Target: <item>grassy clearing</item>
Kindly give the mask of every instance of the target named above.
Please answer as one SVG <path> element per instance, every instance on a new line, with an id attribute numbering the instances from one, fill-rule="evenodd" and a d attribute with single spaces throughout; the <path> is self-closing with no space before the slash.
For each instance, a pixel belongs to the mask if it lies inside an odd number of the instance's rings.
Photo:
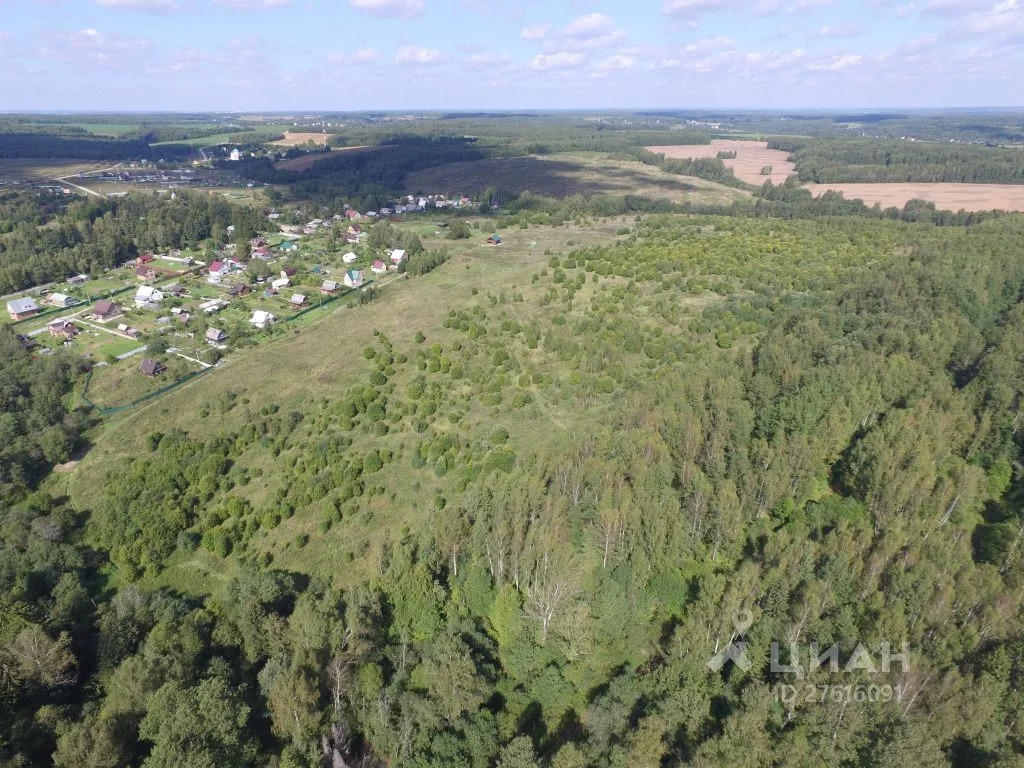
<path id="1" fill-rule="evenodd" d="M 407 280 L 401 278 L 384 287 L 380 298 L 363 307 L 340 300 L 313 314 L 298 336 L 282 325 L 281 332 L 254 349 L 238 351 L 226 358 L 215 372 L 140 407 L 99 435 L 91 452 L 79 467 L 81 481 L 73 491 L 87 500 L 102 489 L 90 468 L 102 465 L 107 457 L 133 455 L 142 448 L 140 436 L 149 430 L 143 426 L 157 419 L 167 428 L 175 426 L 200 435 L 245 423 L 239 408 L 218 419 L 196 419 L 201 404 L 231 391 L 245 394 L 254 410 L 272 402 L 283 408 L 306 408 L 326 391 L 336 394 L 367 375 L 371 366 L 360 356 L 376 329 L 397 340 L 406 340 L 421 328 L 433 342 L 452 334 L 440 328 L 449 307 L 476 301 L 475 294 L 529 287 L 532 273 L 544 267 L 551 253 L 566 252 L 575 246 L 608 242 L 629 219 L 614 219 L 591 225 L 537 228 L 505 232 L 505 244 L 495 249 L 481 244 L 493 226 L 485 220 L 469 241 L 449 241 L 428 233 L 423 242 L 429 248 L 448 246 L 451 259 L 435 272 Z M 245 303 L 252 307 L 262 307 L 265 301 L 249 296 Z"/>
<path id="2" fill-rule="evenodd" d="M 300 171 L 307 170 L 312 167 L 315 163 L 343 152 L 364 151 L 378 151 L 384 147 L 363 146 L 335 148 L 327 152 L 318 152 L 306 154 L 301 156 L 280 161 L 274 164 L 274 167 L 279 170 Z"/>
<path id="3" fill-rule="evenodd" d="M 41 181 L 93 171 L 107 167 L 111 163 L 102 163 L 90 161 L 69 159 L 65 160 L 52 159 L 16 158 L 14 159 L 0 159 L 0 179 L 13 182 Z"/>
<path id="4" fill-rule="evenodd" d="M 201 366 L 174 355 L 165 355 L 160 357 L 167 367 L 165 372 L 154 378 L 146 377 L 139 369 L 139 365 L 144 357 L 144 353 L 114 364 L 94 367 L 87 394 L 90 399 L 101 407 L 109 408 L 128 404 L 171 383 L 187 374 L 198 370 Z"/>
<path id="5" fill-rule="evenodd" d="M 746 192 L 693 177 L 676 176 L 635 161 L 611 159 L 606 155 L 598 153 L 565 153 L 549 155 L 490 159 L 451 164 L 412 173 L 405 179 L 408 193 L 443 192 L 449 195 L 478 194 L 491 187 L 509 194 L 518 194 L 528 190 L 540 196 L 562 198 L 573 194 L 619 196 L 629 195 L 654 199 L 667 199 L 675 203 L 713 203 L 727 204 L 737 199 L 750 198 Z"/>

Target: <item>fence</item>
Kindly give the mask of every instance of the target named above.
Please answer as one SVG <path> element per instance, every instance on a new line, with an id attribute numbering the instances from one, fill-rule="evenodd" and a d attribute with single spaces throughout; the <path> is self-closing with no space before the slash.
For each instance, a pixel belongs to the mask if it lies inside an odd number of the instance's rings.
<path id="1" fill-rule="evenodd" d="M 83 388 L 82 397 L 83 401 L 98 411 L 104 416 L 110 415 L 124 411 L 164 394 L 187 382 L 201 376 L 214 368 L 210 367 L 194 371 L 168 384 L 129 403 L 117 406 L 103 407 L 91 400 L 88 396 L 89 387 L 92 377 L 92 370 L 88 374 Z M 342 293 L 323 299 L 316 304 L 312 305 L 285 319 L 283 323 L 291 322 L 308 313 L 317 310 L 338 300 L 351 295 L 374 284 L 374 280 L 368 280 L 359 288 L 352 288 Z"/>
<path id="2" fill-rule="evenodd" d="M 160 388 L 126 404 L 108 407 L 101 406 L 93 401 L 87 396 L 92 377 L 92 370 L 88 373 L 82 393 L 82 400 L 105 416 L 110 415 L 127 410 L 172 390 L 179 386 L 204 374 L 212 369 L 212 367 L 191 372 Z"/>

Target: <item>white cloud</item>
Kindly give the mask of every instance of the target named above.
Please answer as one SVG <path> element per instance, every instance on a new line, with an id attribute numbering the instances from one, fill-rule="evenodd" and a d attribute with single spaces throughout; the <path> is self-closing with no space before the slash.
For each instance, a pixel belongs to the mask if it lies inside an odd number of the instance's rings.
<path id="1" fill-rule="evenodd" d="M 349 0 L 349 5 L 355 9 L 376 16 L 402 18 L 414 18 L 422 13 L 424 6 L 424 0 Z"/>
<path id="2" fill-rule="evenodd" d="M 982 8 L 986 4 L 981 0 L 929 0 L 923 9 L 926 13 L 946 15 L 958 15 Z"/>
<path id="3" fill-rule="evenodd" d="M 550 28 L 550 24 L 535 24 L 522 29 L 520 35 L 521 39 L 532 40 L 540 39 L 546 36 Z"/>
<path id="4" fill-rule="evenodd" d="M 212 0 L 216 4 L 240 11 L 261 11 L 290 5 L 291 0 Z"/>
<path id="5" fill-rule="evenodd" d="M 395 58 L 395 63 L 405 65 L 433 65 L 439 63 L 443 57 L 439 51 L 432 49 L 410 45 L 407 45 L 400 48 L 397 52 Z"/>
<path id="6" fill-rule="evenodd" d="M 179 9 L 174 0 L 96 0 L 97 4 L 104 7 L 129 10 L 148 13 L 168 13 Z"/>
<path id="7" fill-rule="evenodd" d="M 615 29 L 615 24 L 612 19 L 604 14 L 596 12 L 572 19 L 566 26 L 563 32 L 566 36 L 581 39 L 587 39 L 607 35 Z"/>
<path id="8" fill-rule="evenodd" d="M 627 70 L 632 69 L 636 66 L 637 62 L 633 56 L 625 55 L 614 55 L 598 63 L 596 69 L 603 72 L 621 70 Z"/>
<path id="9" fill-rule="evenodd" d="M 726 9 L 740 5 L 739 0 L 666 0 L 662 8 L 663 14 L 670 16 L 684 18 L 691 18 L 703 13 Z"/>
<path id="10" fill-rule="evenodd" d="M 861 32 L 860 26 L 854 24 L 842 24 L 838 25 L 822 25 L 817 32 L 817 36 L 821 38 L 845 38 L 858 36 Z"/>
<path id="11" fill-rule="evenodd" d="M 814 71 L 835 71 L 847 69 L 861 64 L 864 60 L 864 56 L 860 54 L 841 54 L 835 55 L 824 61 L 812 63 L 808 65 L 808 69 Z"/>
<path id="12" fill-rule="evenodd" d="M 572 19 L 563 29 L 560 33 L 560 42 L 550 44 L 549 51 L 566 50 L 588 51 L 608 47 L 626 38 L 626 33 L 624 29 L 617 26 L 611 18 L 601 13 L 592 13 Z"/>
<path id="13" fill-rule="evenodd" d="M 379 56 L 378 52 L 370 48 L 364 48 L 353 51 L 340 51 L 329 53 L 326 60 L 330 63 L 335 64 L 354 65 L 371 63 L 377 60 Z"/>
<path id="14" fill-rule="evenodd" d="M 534 57 L 530 64 L 530 68 L 536 70 L 541 70 L 568 69 L 580 66 L 584 60 L 584 55 L 578 52 L 563 51 L 549 54 L 540 54 Z"/>
<path id="15" fill-rule="evenodd" d="M 41 55 L 52 60 L 80 64 L 90 64 L 103 67 L 131 65 L 143 59 L 151 46 L 149 40 L 107 35 L 91 27 L 76 32 L 56 34 L 47 39 L 40 50 Z"/>
<path id="16" fill-rule="evenodd" d="M 781 11 L 790 14 L 800 14 L 818 8 L 826 7 L 834 4 L 837 0 L 795 0 L 792 2 L 786 3 L 781 0 L 759 0 L 754 7 L 754 12 L 759 15 L 763 16 L 775 14 Z"/>
<path id="17" fill-rule="evenodd" d="M 490 52 L 483 52 L 473 54 L 468 57 L 467 62 L 474 65 L 487 66 L 504 66 L 510 63 L 510 57 L 505 54 Z"/>

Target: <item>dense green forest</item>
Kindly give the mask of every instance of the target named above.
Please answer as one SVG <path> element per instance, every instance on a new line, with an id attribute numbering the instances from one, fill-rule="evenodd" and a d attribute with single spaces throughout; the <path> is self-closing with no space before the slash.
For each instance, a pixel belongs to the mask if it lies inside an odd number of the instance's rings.
<path id="1" fill-rule="evenodd" d="M 318 356 L 344 355 L 351 379 L 309 382 L 309 396 L 279 395 L 266 380 L 211 390 L 230 368 L 207 377 L 168 411 L 111 427 L 126 451 L 83 463 L 74 476 L 72 499 L 38 486 L 42 466 L 65 457 L 85 424 L 65 404 L 76 370 L 58 357 L 41 370 L 16 350 L 2 358 L 6 419 L 16 397 L 31 399 L 29 416 L 4 428 L 36 447 L 2 453 L 6 497 L 0 531 L 0 757 L 13 765 L 103 766 L 394 765 L 542 767 L 664 765 L 1017 766 L 1024 759 L 1022 593 L 1024 578 L 1021 452 L 1024 218 L 965 218 L 937 227 L 931 213 L 890 220 L 870 208 L 838 217 L 789 187 L 767 188 L 746 215 L 646 215 L 622 222 L 616 242 L 524 257 L 519 269 L 495 265 L 485 291 L 451 289 L 451 278 L 487 267 L 466 259 L 418 265 L 403 291 L 403 307 L 426 306 L 438 322 L 349 340 L 326 324 L 313 347 Z M 907 644 L 906 658 L 888 670 L 812 671 L 803 683 L 887 687 L 886 700 L 785 701 L 769 663 L 771 642 L 838 646 L 845 660 L 860 645 Z M 84 228 L 109 220 L 126 237 L 188 242 L 225 215 L 187 199 L 174 204 L 129 198 L 67 213 Z M 182 563 L 222 564 L 195 589 L 175 589 Z M 741 634 L 751 666 L 707 664 Z M 276 364 L 299 351 L 297 340 L 265 353 Z M 201 404 L 183 429 L 177 418 L 189 396 Z M 518 215 L 551 215 L 527 199 Z M 349 313 L 392 311 L 375 303 Z"/>
<path id="2" fill-rule="evenodd" d="M 854 182 L 957 182 L 1019 184 L 1024 183 L 1024 148 L 999 148 L 931 142 L 838 139 L 832 140 L 810 140 L 795 138 L 775 138 L 769 142 L 770 147 L 791 152 L 801 181 L 825 183 Z"/>
<path id="3" fill-rule="evenodd" d="M 59 280 L 78 273 L 97 274 L 135 258 L 139 251 L 175 248 L 194 248 L 207 240 L 222 245 L 227 239 L 227 226 L 235 224 L 235 238 L 246 243 L 264 223 L 262 213 L 256 208 L 232 206 L 222 198 L 182 191 L 173 201 L 156 195 L 132 195 L 120 198 L 76 200 L 64 210 L 59 209 L 52 194 L 37 195 L 25 192 L 0 194 L 0 294 Z"/>
<path id="4" fill-rule="evenodd" d="M 0 132 L 0 158 L 69 158 L 89 160 L 127 161 L 150 160 L 186 160 L 194 151 L 186 145 L 167 145 L 152 148 L 146 138 L 113 139 L 76 133 L 6 133 Z"/>

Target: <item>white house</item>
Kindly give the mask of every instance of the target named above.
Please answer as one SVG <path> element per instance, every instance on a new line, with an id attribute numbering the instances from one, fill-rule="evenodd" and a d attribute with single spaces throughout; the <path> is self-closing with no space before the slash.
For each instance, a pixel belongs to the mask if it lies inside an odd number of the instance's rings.
<path id="1" fill-rule="evenodd" d="M 357 288 L 361 286 L 364 279 L 362 271 L 356 270 L 348 270 L 344 277 L 344 284 L 348 287 L 353 288 Z"/>
<path id="2" fill-rule="evenodd" d="M 200 304 L 199 307 L 205 314 L 210 315 L 219 311 L 229 304 L 227 302 L 221 299 L 214 298 Z"/>
<path id="3" fill-rule="evenodd" d="M 290 285 L 290 280 L 286 277 L 282 277 L 276 279 L 271 282 L 271 287 L 275 290 L 280 290 Z"/>
<path id="4" fill-rule="evenodd" d="M 390 259 L 393 264 L 398 264 L 405 258 L 406 254 L 405 250 L 400 249 L 396 249 L 391 251 L 390 255 Z"/>
<path id="5" fill-rule="evenodd" d="M 159 303 L 164 299 L 164 295 L 161 291 L 154 287 L 149 285 L 144 285 L 139 287 L 134 297 L 136 307 L 148 309 L 156 309 Z"/>
<path id="6" fill-rule="evenodd" d="M 250 323 L 257 328 L 263 329 L 276 322 L 276 317 L 271 313 L 261 310 L 255 310 L 250 320 Z"/>
<path id="7" fill-rule="evenodd" d="M 53 307 L 66 308 L 75 305 L 75 300 L 67 295 L 55 292 L 48 295 L 45 300 L 45 303 Z"/>
<path id="8" fill-rule="evenodd" d="M 342 258 L 344 263 L 349 264 L 355 262 L 359 257 L 353 252 L 349 252 L 344 254 Z"/>

